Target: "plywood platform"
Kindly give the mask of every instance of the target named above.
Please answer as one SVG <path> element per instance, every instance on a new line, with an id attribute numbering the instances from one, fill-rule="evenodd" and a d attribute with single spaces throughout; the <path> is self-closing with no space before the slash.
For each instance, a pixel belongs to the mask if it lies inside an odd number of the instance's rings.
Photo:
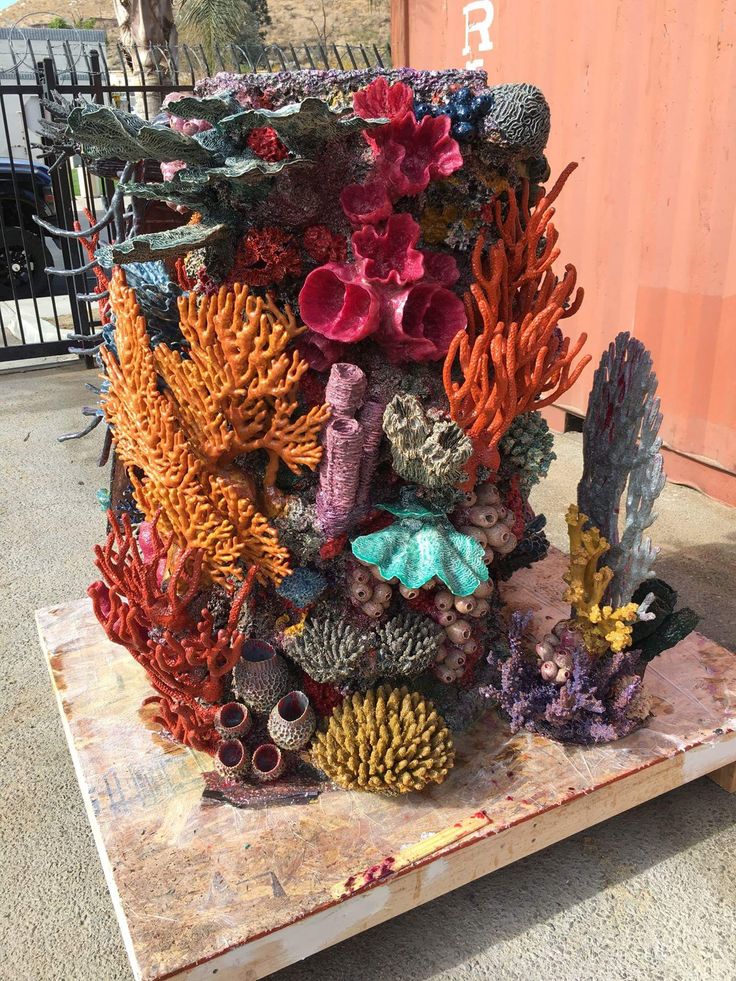
<path id="1" fill-rule="evenodd" d="M 329 791 L 310 804 L 249 811 L 202 799 L 202 771 L 209 768 L 209 758 L 171 743 L 152 723 L 141 702 L 150 692 L 143 671 L 123 649 L 107 641 L 86 599 L 40 611 L 37 618 L 74 764 L 135 976 L 142 979 L 182 978 L 244 981 L 261 977 L 686 782 L 714 771 L 723 787 L 736 788 L 736 656 L 696 633 L 648 667 L 646 679 L 655 699 L 655 716 L 647 728 L 616 744 L 590 748 L 565 747 L 528 734 L 511 736 L 492 713 L 458 741 L 457 765 L 445 783 L 425 794 L 398 799 Z M 563 559 L 555 553 L 538 567 L 517 574 L 503 592 L 510 606 L 534 610 L 534 632 L 539 636 L 566 612 L 559 601 Z"/>

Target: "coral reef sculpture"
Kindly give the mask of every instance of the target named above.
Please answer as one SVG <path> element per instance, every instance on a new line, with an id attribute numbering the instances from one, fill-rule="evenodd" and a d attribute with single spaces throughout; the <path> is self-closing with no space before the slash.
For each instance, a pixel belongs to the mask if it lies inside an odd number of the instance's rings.
<path id="1" fill-rule="evenodd" d="M 596 372 L 584 437 L 585 467 L 576 508 L 569 511 L 571 558 L 564 596 L 572 609 L 537 645 L 527 643 L 519 615 L 506 627 L 504 581 L 546 555 L 545 518 L 529 500 L 554 458 L 551 435 L 540 412 L 577 382 L 586 366 L 585 333 L 565 330 L 583 301 L 574 265 L 562 263 L 554 209 L 574 163 L 547 189 L 550 107 L 532 85 L 491 85 L 482 71 L 353 70 L 216 75 L 169 99 L 152 122 L 113 106 L 50 99 L 52 152 L 81 154 L 119 177 L 108 211 L 87 228 L 45 230 L 80 241 L 90 262 L 69 276 L 93 273 L 103 328 L 91 341 L 104 375 L 90 430 L 104 419 L 114 478 L 99 498 L 110 510 L 110 535 L 95 555 L 102 579 L 89 587 L 95 612 L 110 640 L 125 646 L 148 674 L 157 721 L 174 739 L 213 757 L 208 781 L 232 801 L 304 800 L 303 782 L 393 794 L 441 784 L 455 761 L 451 729 L 464 729 L 495 702 L 514 727 L 581 742 L 618 738 L 644 722 L 650 709 L 641 679 L 647 662 L 692 628 L 694 614 L 677 608 L 675 592 L 652 575 L 655 550 L 646 534 L 662 482 L 659 403 L 650 359 L 638 341 L 621 334 Z M 616 523 L 618 500 L 627 488 L 626 522 L 620 537 Z M 170 227 L 150 221 L 153 206 L 170 217 Z"/>

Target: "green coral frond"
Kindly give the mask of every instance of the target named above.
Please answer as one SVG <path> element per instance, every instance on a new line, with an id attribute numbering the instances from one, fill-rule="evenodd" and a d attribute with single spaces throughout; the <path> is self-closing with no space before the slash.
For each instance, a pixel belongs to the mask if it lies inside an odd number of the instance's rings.
<path id="1" fill-rule="evenodd" d="M 72 109 L 68 116 L 67 127 L 74 139 L 78 141 L 88 155 L 98 159 L 106 157 L 122 158 L 131 161 L 149 159 L 165 162 L 180 160 L 193 164 L 207 164 L 215 162 L 212 153 L 194 138 L 171 129 L 167 126 L 148 123 L 136 116 L 110 106 L 86 103 Z"/>
<path id="2" fill-rule="evenodd" d="M 244 146 L 252 129 L 267 126 L 273 128 L 288 149 L 301 156 L 308 156 L 316 151 L 325 142 L 342 138 L 367 127 L 380 126 L 388 121 L 384 119 L 366 119 L 352 115 L 345 119 L 343 111 L 334 111 L 319 98 L 309 97 L 300 102 L 285 106 L 277 110 L 255 109 L 241 111 L 220 120 L 215 127 L 219 133 L 236 146 Z"/>
<path id="3" fill-rule="evenodd" d="M 231 233 L 228 225 L 222 223 L 211 225 L 201 223 L 187 225 L 172 229 L 139 235 L 111 246 L 100 247 L 97 252 L 98 259 L 103 266 L 109 266 L 116 263 L 144 262 L 177 257 L 195 249 L 215 244 L 225 239 Z"/>
<path id="4" fill-rule="evenodd" d="M 213 125 L 223 119 L 240 111 L 242 108 L 235 98 L 232 92 L 228 91 L 205 97 L 198 97 L 191 95 L 184 95 L 178 98 L 169 100 L 166 104 L 165 109 L 175 115 L 186 120 L 197 119 L 205 120 Z"/>

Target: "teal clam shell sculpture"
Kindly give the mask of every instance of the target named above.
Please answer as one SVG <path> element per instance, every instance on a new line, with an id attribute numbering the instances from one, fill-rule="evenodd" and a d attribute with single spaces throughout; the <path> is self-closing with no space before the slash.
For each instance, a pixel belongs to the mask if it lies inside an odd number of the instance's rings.
<path id="1" fill-rule="evenodd" d="M 397 520 L 389 526 L 374 533 L 358 537 L 351 544 L 352 552 L 361 561 L 377 566 L 381 574 L 387 579 L 395 577 L 408 588 L 418 589 L 434 577 L 442 581 L 455 596 L 471 595 L 481 583 L 488 580 L 489 574 L 485 564 L 483 547 L 474 539 L 458 531 L 442 512 L 434 512 L 415 502 L 408 505 L 380 505 L 381 509 L 396 516 Z"/>

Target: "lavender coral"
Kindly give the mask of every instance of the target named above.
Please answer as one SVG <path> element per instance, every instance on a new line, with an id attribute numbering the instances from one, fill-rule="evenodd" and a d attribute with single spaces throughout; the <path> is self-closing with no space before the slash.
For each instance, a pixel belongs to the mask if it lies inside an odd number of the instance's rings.
<path id="1" fill-rule="evenodd" d="M 508 640 L 510 653 L 493 650 L 487 658 L 494 672 L 494 679 L 483 693 L 496 700 L 509 721 L 513 731 L 530 730 L 563 742 L 588 743 L 606 742 L 624 737 L 641 725 L 650 713 L 650 702 L 643 687 L 641 658 L 638 651 L 621 652 L 606 658 L 594 658 L 587 650 L 580 636 L 571 630 L 562 630 L 559 644 L 569 664 L 564 679 L 550 680 L 543 673 L 544 662 L 524 649 L 523 636 L 531 615 L 515 612 L 512 617 Z"/>

